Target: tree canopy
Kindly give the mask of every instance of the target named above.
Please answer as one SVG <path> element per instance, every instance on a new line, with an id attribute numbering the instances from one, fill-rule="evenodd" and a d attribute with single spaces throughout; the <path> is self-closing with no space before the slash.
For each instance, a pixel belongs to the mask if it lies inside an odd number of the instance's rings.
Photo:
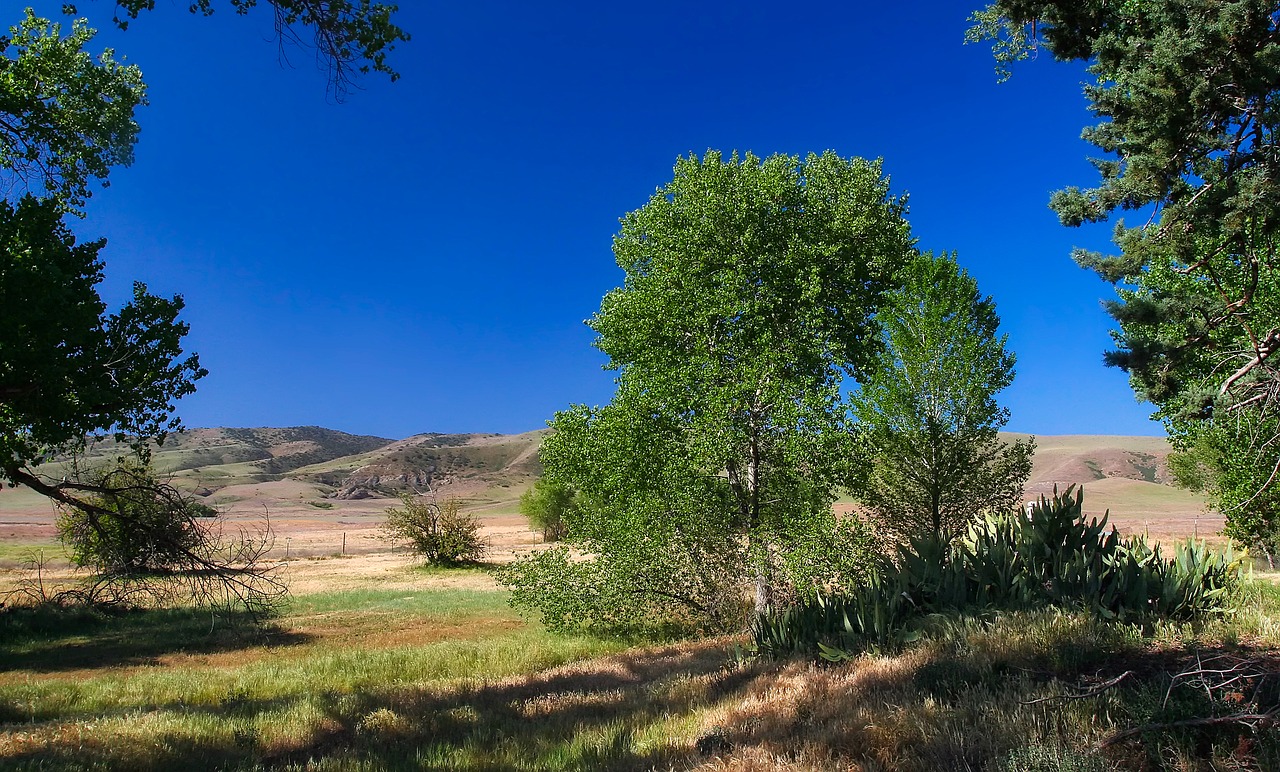
<path id="1" fill-rule="evenodd" d="M 6 310 L 0 324 L 0 470 L 8 481 L 41 486 L 26 468 L 53 453 L 77 450 L 92 433 L 111 432 L 141 443 L 180 427 L 173 415 L 174 401 L 194 390 L 194 382 L 205 374 L 196 356 L 183 356 L 181 342 L 189 327 L 178 320 L 183 298 L 158 298 L 138 283 L 131 302 L 109 314 L 96 289 L 103 277 L 102 241 L 77 245 L 62 215 L 83 209 L 95 180 L 105 184 L 113 167 L 130 164 L 138 132 L 134 111 L 145 102 L 145 85 L 138 67 L 118 63 L 109 49 L 95 56 L 87 50 L 95 34 L 83 19 L 74 21 L 69 30 L 28 10 L 0 41 L 0 173 L 5 199 L 0 204 L 0 297 Z M 312 27 L 341 76 L 354 64 L 393 75 L 384 58 L 396 40 L 408 39 L 389 19 L 396 7 L 367 1 L 314 3 L 309 0 L 271 0 L 279 23 Z M 151 0 L 121 0 L 115 10 L 131 18 L 155 5 Z M 256 4 L 253 0 L 230 0 L 241 14 Z M 191 9 L 211 13 L 212 3 L 201 0 Z"/>
<path id="2" fill-rule="evenodd" d="M 399 79 L 399 73 L 389 65 L 387 58 L 398 42 L 408 42 L 410 35 L 394 23 L 393 16 L 398 10 L 398 5 L 367 0 L 264 0 L 273 10 L 275 31 L 282 48 L 286 44 L 303 45 L 303 35 L 310 35 L 317 58 L 328 71 L 330 88 L 340 100 L 352 85 L 354 75 L 375 72 L 385 74 L 393 81 Z M 142 12 L 155 9 L 155 0 L 114 0 L 114 22 L 123 30 Z M 216 5 L 212 0 L 192 0 L 189 4 L 190 12 L 209 15 L 215 11 Z M 259 0 L 228 0 L 229 8 L 243 16 L 259 4 Z M 64 11 L 72 16 L 80 12 L 77 3 L 64 4 Z"/>
<path id="3" fill-rule="evenodd" d="M 1219 476 L 1208 485 L 1230 520 L 1274 524 L 1276 511 L 1246 511 L 1264 501 L 1257 494 L 1277 482 L 1280 376 L 1273 354 L 1280 346 L 1276 284 L 1280 212 L 1280 154 L 1277 150 L 1280 86 L 1280 9 L 1273 0 L 1148 0 L 1122 3 L 1002 0 L 975 14 L 969 40 L 992 39 L 999 68 L 1007 75 L 1009 66 L 1043 45 L 1059 59 L 1087 62 L 1094 81 L 1084 87 L 1091 109 L 1102 120 L 1082 135 L 1102 152 L 1092 162 L 1100 176 L 1095 188 L 1068 187 L 1054 194 L 1049 203 L 1066 225 L 1105 221 L 1122 210 L 1139 210 L 1144 223 L 1133 228 L 1116 220 L 1117 255 L 1077 251 L 1076 260 L 1116 286 L 1120 297 L 1108 306 L 1119 327 L 1106 361 L 1127 371 L 1137 396 L 1153 402 L 1175 445 L 1186 452 L 1212 435 L 1212 444 L 1246 457 L 1257 471 L 1246 484 L 1239 475 Z"/>
<path id="4" fill-rule="evenodd" d="M 111 168 L 130 164 L 139 128 L 133 116 L 137 107 L 145 103 L 145 87 L 139 67 L 117 63 L 110 48 L 95 57 L 85 50 L 95 34 L 82 19 L 75 21 L 69 34 L 63 34 L 62 24 L 38 17 L 28 8 L 23 19 L 0 42 L 0 185 L 10 201 L 26 193 L 53 198 L 72 209 L 81 208 L 90 194 L 89 184 L 95 180 L 105 183 Z"/>
<path id="5" fill-rule="evenodd" d="M 0 472 L 10 482 L 22 482 L 42 491 L 42 485 L 25 467 L 45 460 L 51 453 L 76 451 L 92 433 L 111 431 L 134 440 L 159 437 L 178 427 L 173 401 L 194 391 L 194 381 L 206 374 L 195 355 L 183 356 L 181 342 L 189 327 L 177 318 L 183 306 L 181 297 L 166 299 L 148 293 L 144 285 L 135 284 L 133 300 L 115 313 L 108 312 L 96 289 L 103 277 L 98 255 L 103 241 L 79 244 L 64 223 L 57 200 L 25 196 L 15 204 L 0 200 L 0 307 L 7 309 L 0 317 Z"/>
<path id="6" fill-rule="evenodd" d="M 880 345 L 872 313 L 915 247 L 903 215 L 904 201 L 891 195 L 879 163 L 827 153 L 807 158 L 709 153 L 678 160 L 672 181 L 655 192 L 645 206 L 624 216 L 613 250 L 626 276 L 622 287 L 608 293 L 590 324 L 617 377 L 618 389 L 611 404 L 594 410 L 580 407 L 557 415 L 542 455 L 546 474 L 578 495 L 567 533 L 610 565 L 652 566 L 684 559 L 686 568 L 654 571 L 649 580 L 691 575 L 736 553 L 739 571 L 688 584 L 707 587 L 707 596 L 724 597 L 745 570 L 757 579 L 756 609 L 767 606 L 789 545 L 811 528 L 835 528 L 829 509 L 849 464 L 845 378 L 860 376 Z M 650 594 L 673 593 L 665 584 Z"/>
<path id="7" fill-rule="evenodd" d="M 998 405 L 994 396 L 1013 381 L 1015 356 L 1004 348 L 1008 337 L 998 334 L 999 321 L 992 298 L 981 296 L 976 281 L 958 266 L 953 257 L 920 254 L 901 271 L 901 286 L 889 294 L 877 316 L 883 328 L 884 347 L 853 401 L 867 460 L 854 491 L 884 528 L 903 537 L 929 536 L 945 544 L 978 515 L 1016 507 L 1030 472 L 1034 442 L 1001 443 L 997 432 L 1008 420 L 1009 410 Z"/>
<path id="8" fill-rule="evenodd" d="M 77 244 L 64 216 L 82 213 L 95 181 L 105 185 L 113 167 L 130 164 L 138 134 L 134 111 L 147 101 L 139 68 L 118 63 L 109 49 L 95 56 L 86 50 L 95 35 L 84 20 L 73 21 L 69 30 L 28 10 L 0 43 L 0 294 L 0 481 L 24 484 L 64 506 L 64 534 L 84 548 L 79 555 L 103 572 L 132 574 L 142 568 L 180 568 L 187 576 L 181 584 L 189 597 L 208 602 L 237 602 L 258 611 L 270 605 L 283 588 L 259 561 L 269 546 L 269 536 L 224 539 L 194 523 L 198 507 L 155 479 L 146 464 L 147 444 L 180 427 L 173 405 L 206 373 L 196 357 L 181 349 L 189 327 L 178 319 L 184 300 L 151 295 L 143 284 L 135 284 L 132 301 L 110 313 L 96 289 L 103 279 L 102 241 Z M 353 68 L 394 74 L 384 57 L 405 34 L 389 21 L 395 7 L 363 0 L 271 0 L 281 36 L 292 36 L 294 25 L 309 26 L 340 94 Z M 117 470 L 78 470 L 57 480 L 35 469 L 54 455 L 79 453 L 92 436 L 105 433 L 129 443 L 141 458 L 135 462 L 119 461 Z M 119 0 L 116 10 L 131 18 L 155 5 L 153 0 Z M 230 0 L 240 14 L 255 5 L 255 0 Z M 197 0 L 191 10 L 211 12 L 210 0 Z M 134 594 L 130 578 L 123 596 Z"/>

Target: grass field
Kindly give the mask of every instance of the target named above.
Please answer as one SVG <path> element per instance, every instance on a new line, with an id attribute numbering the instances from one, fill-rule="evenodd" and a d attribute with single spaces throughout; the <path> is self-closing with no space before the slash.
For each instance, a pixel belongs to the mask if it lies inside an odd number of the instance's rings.
<path id="1" fill-rule="evenodd" d="M 938 620 L 935 630 L 905 649 L 864 654 L 838 666 L 802 660 L 775 663 L 740 658 L 745 638 L 626 641 L 555 635 L 512 612 L 488 570 L 428 571 L 389 546 L 377 529 L 393 499 L 321 500 L 322 486 L 300 479 L 263 480 L 243 461 L 218 466 L 229 475 L 212 497 L 230 527 L 270 525 L 277 535 L 270 559 L 285 561 L 292 601 L 265 624 L 189 609 L 108 614 L 0 610 L 0 770 L 156 769 L 763 770 L 968 770 L 1086 772 L 1097 770 L 1280 770 L 1280 740 L 1273 722 L 1251 730 L 1234 721 L 1121 735 L 1124 731 L 1204 717 L 1227 719 L 1248 704 L 1280 707 L 1280 594 L 1269 576 L 1256 585 L 1240 615 L 1202 626 L 1164 625 L 1144 630 L 1110 626 L 1059 611 Z M 1144 458 L 1160 449 L 1157 441 L 1111 452 L 1109 438 L 1055 438 L 1042 457 L 1054 475 L 1076 463 L 1082 452 L 1127 474 L 1085 481 L 1087 512 L 1110 509 L 1113 524 L 1167 543 L 1195 534 L 1212 539 L 1221 523 L 1202 515 L 1196 497 L 1148 480 Z M 34 493 L 0 490 L 0 594 L 21 578 L 20 564 L 35 549 L 51 556 L 45 580 L 57 583 L 70 571 L 54 538 L 54 511 Z M 466 509 L 480 518 L 494 563 L 539 548 L 516 504 L 528 479 L 478 476 L 456 490 Z M 1248 690 L 1206 678 L 1179 677 L 1205 660 L 1253 668 L 1238 674 Z M 1075 699 L 1122 675 L 1121 683 Z"/>
<path id="2" fill-rule="evenodd" d="M 296 595 L 282 613 L 263 627 L 197 610 L 139 611 L 118 614 L 10 612 L 0 616 L 0 769 L 521 769 L 536 770 L 651 769 L 957 769 L 1280 769 L 1280 745 L 1274 735 L 1233 729 L 1140 736 L 1095 750 L 1118 731 L 1189 714 L 1229 714 L 1235 693 L 1178 687 L 1169 678 L 1197 659 L 1220 654 L 1280 666 L 1280 590 L 1260 582 L 1241 615 L 1205 626 L 1167 625 L 1143 632 L 1053 611 L 940 622 L 932 635 L 904 650 L 860 656 L 842 665 L 737 660 L 734 652 L 745 640 L 625 641 L 554 635 L 512 613 L 487 570 L 442 571 L 420 568 L 401 556 L 372 555 L 343 559 L 297 561 L 288 567 Z M 1126 672 L 1142 675 L 1088 700 L 1061 699 Z M 1229 766 L 1242 744 L 1262 766 Z"/>

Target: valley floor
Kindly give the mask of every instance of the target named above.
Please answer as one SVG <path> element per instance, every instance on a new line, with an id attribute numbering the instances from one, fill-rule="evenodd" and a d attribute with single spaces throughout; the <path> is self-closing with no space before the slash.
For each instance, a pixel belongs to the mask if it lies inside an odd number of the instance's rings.
<path id="1" fill-rule="evenodd" d="M 802 660 L 778 663 L 741 659 L 742 639 L 631 642 L 551 634 L 513 613 L 486 569 L 447 571 L 424 568 L 403 555 L 385 553 L 289 562 L 294 599 L 265 629 L 193 610 L 55 616 L 11 610 L 0 616 L 0 769 L 555 769 L 932 770 L 1280 769 L 1280 743 L 1272 719 L 1229 719 L 1245 706 L 1280 706 L 1280 592 L 1255 588 L 1246 610 L 1231 620 L 1199 627 L 1168 625 L 1142 633 L 1055 611 L 940 621 L 935 632 L 907 649 L 830 666 Z M 1227 718 L 1218 723 L 1170 730 L 1168 725 L 1194 717 Z M 1233 670 L 1235 681 L 1208 675 L 1179 676 L 1195 670 Z"/>

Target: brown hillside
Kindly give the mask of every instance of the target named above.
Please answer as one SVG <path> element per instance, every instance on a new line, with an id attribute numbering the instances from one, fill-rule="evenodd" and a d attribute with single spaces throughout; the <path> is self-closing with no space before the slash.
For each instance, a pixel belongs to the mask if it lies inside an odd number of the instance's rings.
<path id="1" fill-rule="evenodd" d="M 1032 472 L 1025 490 L 1030 494 L 1046 494 L 1052 492 L 1055 485 L 1061 489 L 1073 484 L 1077 485 L 1114 478 L 1146 482 L 1164 486 L 1173 483 L 1166 460 L 1171 449 L 1164 438 L 1092 435 L 1036 436 L 1037 445 Z M 1027 435 L 1007 434 L 1005 439 L 1024 439 Z"/>

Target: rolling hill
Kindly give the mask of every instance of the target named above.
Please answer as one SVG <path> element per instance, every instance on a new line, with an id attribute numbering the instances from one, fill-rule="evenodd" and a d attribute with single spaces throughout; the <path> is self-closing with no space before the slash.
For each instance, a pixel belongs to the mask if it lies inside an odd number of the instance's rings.
<path id="1" fill-rule="evenodd" d="M 541 473 L 537 450 L 548 429 L 512 435 L 424 433 L 398 440 L 306 426 L 279 428 L 203 428 L 172 435 L 152 453 L 156 466 L 185 486 L 213 491 L 230 486 L 292 479 L 313 484 L 337 497 L 362 489 L 370 496 L 390 495 L 404 488 L 525 486 Z M 1186 498 L 1189 494 L 1172 486 L 1167 457 L 1170 449 L 1164 438 L 1090 435 L 1037 436 L 1033 469 L 1025 490 L 1032 497 L 1074 484 L 1104 492 L 1147 491 L 1145 498 Z M 111 441 L 93 446 L 90 456 L 108 457 L 121 450 Z M 1007 440 L 1024 439 L 1029 435 L 1003 434 Z"/>
<path id="2" fill-rule="evenodd" d="M 179 486 L 210 499 L 214 504 L 265 507 L 277 512 L 286 503 L 331 501 L 340 509 L 362 499 L 386 499 L 407 488 L 457 497 L 478 508 L 515 513 L 517 497 L 541 474 L 537 451 L 547 429 L 514 435 L 425 433 L 399 440 L 350 434 L 318 427 L 197 429 L 172 436 L 154 452 L 155 463 Z M 1186 523 L 1188 535 L 1196 531 L 1204 507 L 1202 498 L 1172 485 L 1167 462 L 1169 447 L 1162 437 L 1074 436 L 1039 436 L 1032 474 L 1025 489 L 1030 499 L 1072 485 L 1084 486 L 1086 511 L 1097 516 L 1108 510 L 1138 528 L 1157 523 Z M 0 491 L 0 512 L 38 505 L 20 491 Z M 112 443 L 97 445 L 93 454 L 104 456 L 119 451 Z M 1215 518 L 1207 518 L 1206 531 L 1216 530 Z M 1009 440 L 1027 435 L 1005 435 Z"/>

